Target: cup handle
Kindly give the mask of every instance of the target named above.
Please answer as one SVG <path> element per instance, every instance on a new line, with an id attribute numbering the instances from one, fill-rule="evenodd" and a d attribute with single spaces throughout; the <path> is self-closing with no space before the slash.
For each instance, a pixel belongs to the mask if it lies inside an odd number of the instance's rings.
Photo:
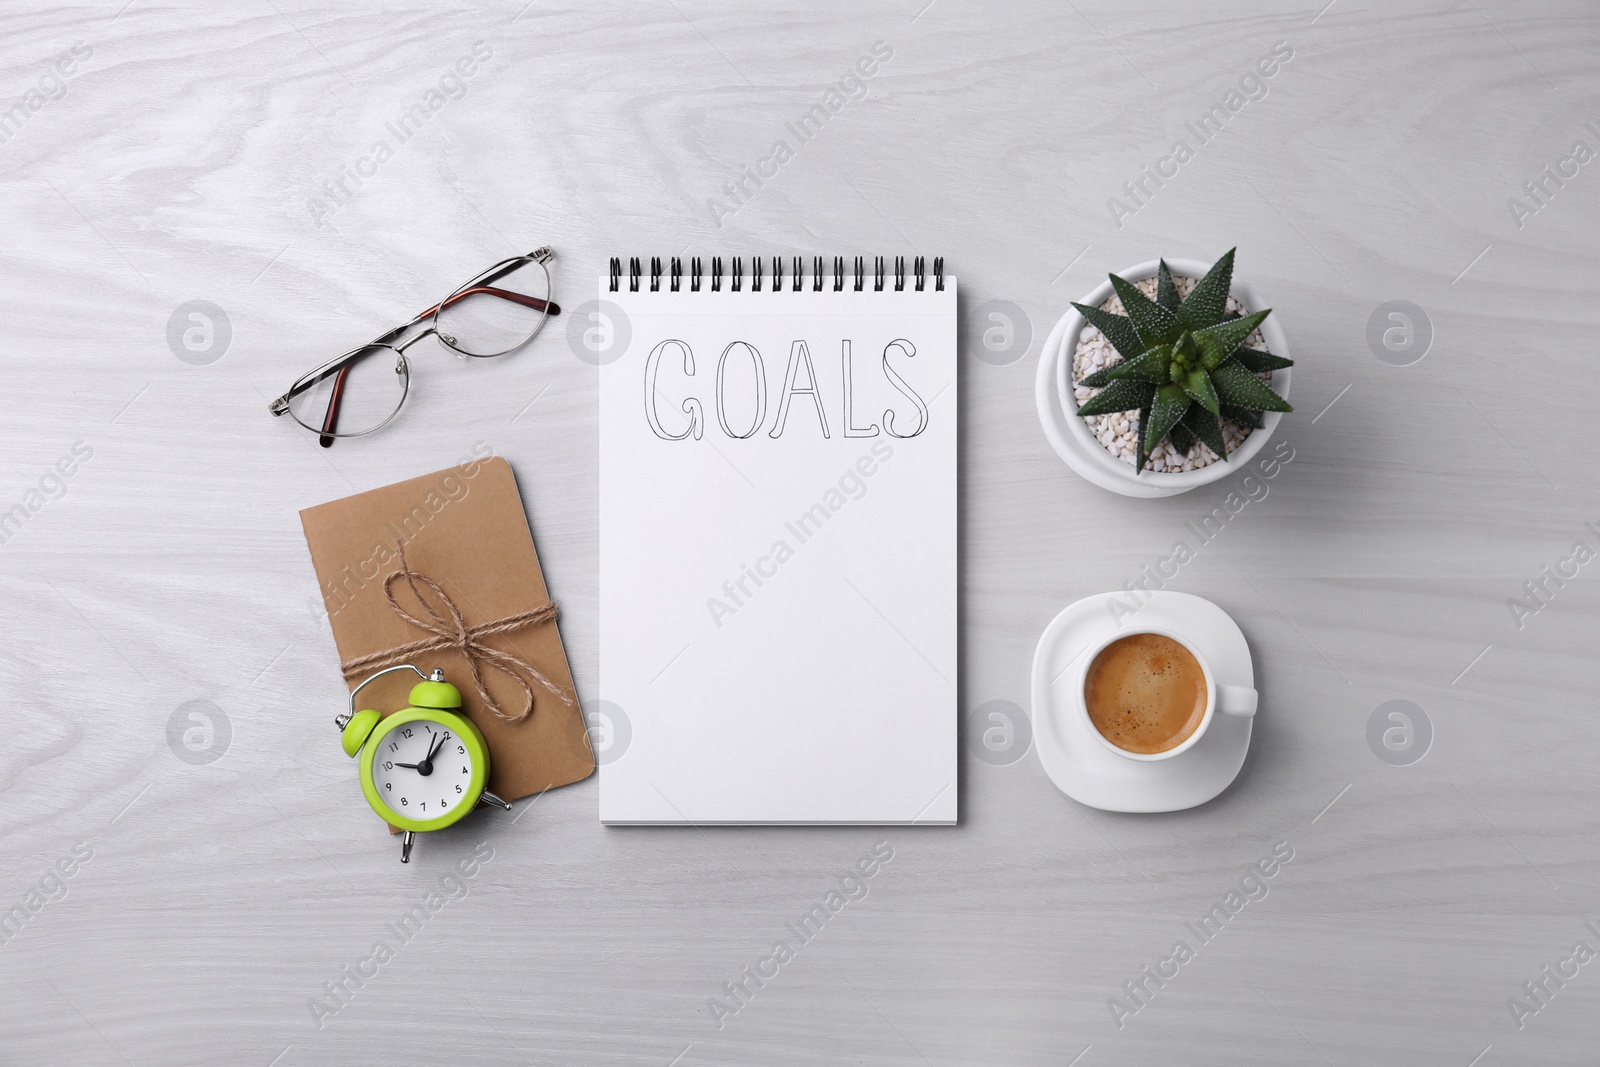
<path id="1" fill-rule="evenodd" d="M 1224 714 L 1241 717 L 1253 717 L 1257 711 L 1258 693 L 1254 688 L 1225 685 L 1219 685 L 1218 689 L 1217 710 Z"/>

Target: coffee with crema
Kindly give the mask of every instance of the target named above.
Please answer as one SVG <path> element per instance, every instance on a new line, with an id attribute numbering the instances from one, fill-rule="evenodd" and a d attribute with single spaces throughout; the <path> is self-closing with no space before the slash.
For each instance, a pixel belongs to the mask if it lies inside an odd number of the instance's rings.
<path id="1" fill-rule="evenodd" d="M 1204 717 L 1208 695 L 1204 674 L 1198 660 L 1181 644 L 1161 634 L 1143 633 L 1120 638 L 1100 651 L 1089 666 L 1083 691 L 1090 719 L 1098 731 L 1115 746 L 1131 753 L 1148 755 L 1165 752 L 1180 745 L 1194 733 Z"/>

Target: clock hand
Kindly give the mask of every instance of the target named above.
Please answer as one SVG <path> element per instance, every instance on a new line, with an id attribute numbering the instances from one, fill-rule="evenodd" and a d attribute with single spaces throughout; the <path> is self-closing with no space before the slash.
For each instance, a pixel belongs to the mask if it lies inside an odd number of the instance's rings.
<path id="1" fill-rule="evenodd" d="M 432 759 L 442 745 L 445 738 L 444 735 L 435 735 L 433 742 L 425 756 L 416 765 L 396 764 L 400 766 L 412 766 L 422 776 L 430 776 L 433 772 L 433 766 Z M 429 728 L 430 735 L 434 732 Z"/>

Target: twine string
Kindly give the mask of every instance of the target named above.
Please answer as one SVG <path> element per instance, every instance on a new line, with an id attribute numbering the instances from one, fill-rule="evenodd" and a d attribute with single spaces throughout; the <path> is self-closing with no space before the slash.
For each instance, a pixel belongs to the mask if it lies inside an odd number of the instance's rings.
<path id="1" fill-rule="evenodd" d="M 403 541 L 395 541 L 401 568 L 385 576 L 384 595 L 395 614 L 431 636 L 346 661 L 341 666 L 346 678 L 366 672 L 370 668 L 393 664 L 419 654 L 452 649 L 460 652 L 468 663 L 480 700 L 498 718 L 511 724 L 526 720 L 534 710 L 535 695 L 529 680 L 535 682 L 571 706 L 574 699 L 523 656 L 493 647 L 485 639 L 555 620 L 558 608 L 552 602 L 477 626 L 469 626 L 450 596 L 435 579 L 411 569 L 407 561 Z M 508 715 L 486 688 L 484 667 L 495 668 L 513 679 L 524 693 L 524 705 L 520 714 Z M 401 604 L 394 594 L 394 584 L 403 579 L 427 617 L 417 615 Z M 433 593 L 431 601 L 418 583 Z"/>

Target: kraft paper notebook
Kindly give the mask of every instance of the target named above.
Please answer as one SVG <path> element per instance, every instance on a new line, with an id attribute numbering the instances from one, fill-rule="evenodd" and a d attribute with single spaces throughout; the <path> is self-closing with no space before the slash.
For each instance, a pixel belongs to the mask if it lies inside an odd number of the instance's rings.
<path id="1" fill-rule="evenodd" d="M 504 458 L 471 458 L 458 466 L 302 510 L 301 520 L 342 664 L 402 647 L 431 635 L 399 615 L 384 596 L 385 577 L 400 568 L 400 548 L 411 571 L 436 581 L 470 628 L 539 608 L 550 600 L 514 474 Z M 523 673 L 534 695 L 533 711 L 523 722 L 506 722 L 484 706 L 462 650 L 448 647 L 397 658 L 428 671 L 438 666 L 462 692 L 464 712 L 484 734 L 490 754 L 489 790 L 509 801 L 586 778 L 595 766 L 556 619 L 484 638 L 487 645 L 518 658 L 551 683 L 550 689 Z M 404 707 L 415 676 L 397 672 L 361 690 L 360 704 L 387 713 Z M 522 712 L 527 693 L 517 681 L 479 658 L 488 695 L 510 716 Z M 400 606 L 422 620 L 429 615 L 401 581 L 392 589 Z M 448 620 L 450 610 L 426 584 L 420 586 L 432 607 Z M 350 689 L 388 662 L 346 676 Z M 343 707 L 328 709 L 327 723 Z"/>
<path id="2" fill-rule="evenodd" d="M 600 354 L 600 693 L 628 744 L 607 758 L 600 773 L 600 818 L 604 823 L 954 823 L 957 816 L 957 371 L 955 278 L 915 267 L 821 266 L 734 260 L 725 276 L 721 260 L 642 272 L 636 259 L 625 277 L 617 260 L 600 283 L 600 312 L 613 346 Z"/>

